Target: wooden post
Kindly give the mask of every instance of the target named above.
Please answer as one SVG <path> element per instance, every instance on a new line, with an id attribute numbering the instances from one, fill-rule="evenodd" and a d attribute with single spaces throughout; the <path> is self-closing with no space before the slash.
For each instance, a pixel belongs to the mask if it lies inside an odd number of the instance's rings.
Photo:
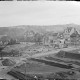
<path id="1" fill-rule="evenodd" d="M 2 50 L 8 45 L 3 45 L 5 46 L 1 46 L 0 49 L 1 56 L 1 60 L 3 60 Z"/>
<path id="2" fill-rule="evenodd" d="M 0 48 L 1 60 L 3 60 L 2 51 L 4 48 L 5 47 L 2 47 Z"/>
<path id="3" fill-rule="evenodd" d="M 27 65 L 26 64 L 27 62 L 25 60 L 25 79 L 28 80 L 26 78 L 26 74 L 27 70 L 26 69 Z"/>

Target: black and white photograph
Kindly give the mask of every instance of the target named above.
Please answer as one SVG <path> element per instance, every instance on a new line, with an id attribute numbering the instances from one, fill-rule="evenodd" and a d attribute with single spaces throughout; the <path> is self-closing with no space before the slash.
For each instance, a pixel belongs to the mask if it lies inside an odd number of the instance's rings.
<path id="1" fill-rule="evenodd" d="M 0 5 L 0 80 L 80 80 L 80 3 L 72 1 L 66 2 L 60 2 L 62 1 L 56 2 L 44 2 L 40 1 L 42 2 L 1 2 Z"/>

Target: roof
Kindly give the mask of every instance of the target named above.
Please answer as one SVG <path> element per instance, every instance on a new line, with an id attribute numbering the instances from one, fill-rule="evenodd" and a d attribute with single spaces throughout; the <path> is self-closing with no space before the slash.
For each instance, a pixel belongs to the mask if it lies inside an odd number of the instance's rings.
<path id="1" fill-rule="evenodd" d="M 59 32 L 58 36 L 56 37 L 59 39 L 63 39 L 64 37 L 64 32 Z"/>
<path id="2" fill-rule="evenodd" d="M 80 33 L 79 35 L 77 31 L 76 31 L 70 35 L 71 38 L 76 37 L 80 37 Z"/>
<path id="3" fill-rule="evenodd" d="M 68 34 L 69 33 L 70 33 L 72 29 L 72 27 L 67 27 Z"/>

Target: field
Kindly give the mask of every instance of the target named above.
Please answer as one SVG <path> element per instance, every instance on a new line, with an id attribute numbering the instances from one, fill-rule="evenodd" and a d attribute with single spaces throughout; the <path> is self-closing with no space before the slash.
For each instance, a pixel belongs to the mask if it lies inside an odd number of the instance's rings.
<path id="1" fill-rule="evenodd" d="M 25 65 L 25 63 L 20 66 L 15 67 L 14 70 L 15 70 L 25 73 L 25 69 L 27 74 L 29 73 L 33 74 L 32 73 L 36 74 L 34 73 L 39 73 L 37 74 L 42 73 L 40 74 L 47 73 L 53 73 L 54 71 L 54 73 L 58 71 L 62 71 L 65 70 L 66 71 L 68 69 L 64 69 L 59 67 L 47 65 L 44 63 L 31 60 L 28 60 L 26 63 Z"/>
<path id="2" fill-rule="evenodd" d="M 57 53 L 55 54 L 56 51 L 58 51 L 51 48 L 40 45 L 34 44 L 30 44 L 30 45 L 26 43 L 22 44 L 24 43 L 19 43 L 21 44 L 11 45 L 13 46 L 8 46 L 4 49 L 5 55 L 6 53 L 5 57 L 7 54 L 8 53 L 11 55 L 11 53 L 9 53 L 9 52 L 13 50 L 17 50 L 22 53 L 22 56 L 20 57 L 16 56 L 12 57 L 14 56 L 7 56 L 9 58 L 12 60 L 16 59 L 15 60 L 17 64 L 18 62 L 22 64 L 18 65 L 11 70 L 12 71 L 16 71 L 20 72 L 24 74 L 31 74 L 29 75 L 34 74 L 40 74 L 45 75 L 58 72 L 65 71 L 69 71 L 73 68 L 75 67 L 72 65 L 68 65 L 70 64 L 74 64 L 80 66 L 80 61 L 79 63 L 76 59 L 76 62 L 74 58 L 73 61 L 70 57 L 67 61 L 67 58 L 64 58 L 56 56 L 56 54 L 59 54 Z M 29 56 L 33 58 L 29 58 L 28 60 L 28 56 Z M 50 52 L 50 56 L 49 54 Z"/>
<path id="3" fill-rule="evenodd" d="M 62 79 L 64 80 L 66 78 L 72 80 L 77 80 L 75 79 L 80 78 L 80 73 L 76 71 L 71 70 L 72 67 L 73 69 L 73 66 L 69 66 L 65 64 L 58 63 L 50 61 L 37 58 L 33 58 L 26 60 L 25 63 L 21 64 L 23 65 L 17 66 L 14 68 L 9 72 L 7 73 L 9 74 L 18 77 L 16 78 L 21 78 L 17 76 L 21 75 L 24 79 L 23 74 L 30 77 L 30 78 L 33 77 L 33 79 L 35 75 L 38 76 L 40 76 L 41 78 L 45 77 L 43 78 L 47 77 L 45 78 L 49 77 L 47 78 L 52 78 L 52 80 L 56 78 L 63 80 Z M 41 79 L 39 80 L 43 80 L 45 79 Z M 26 80 L 25 78 L 24 80 Z M 16 74 L 13 74 L 14 73 Z"/>
<path id="4" fill-rule="evenodd" d="M 80 66 L 80 62 L 78 61 L 69 60 L 65 59 L 59 58 L 48 56 L 43 58 L 51 61 L 53 61 L 62 62 L 68 64 L 74 64 Z"/>
<path id="5" fill-rule="evenodd" d="M 30 56 L 35 55 L 33 54 L 38 54 L 42 52 L 47 52 L 51 50 L 50 48 L 42 45 L 40 45 L 33 43 L 27 43 L 26 42 L 22 43 L 13 45 L 9 45 L 5 48 L 2 50 L 2 54 L 0 54 L 0 57 L 2 55 L 4 57 L 17 57 L 21 55 L 28 54 Z"/>
<path id="6" fill-rule="evenodd" d="M 70 65 L 74 65 L 75 68 L 76 66 L 76 68 L 80 66 L 80 53 L 78 51 L 80 50 L 75 50 L 71 51 L 67 51 L 69 52 L 65 51 L 61 51 L 55 54 L 48 55 L 48 56 L 41 57 L 41 59 L 42 59 L 54 62 L 55 61 L 56 62 L 65 64 Z M 40 59 L 40 58 L 39 57 L 39 59 Z"/>

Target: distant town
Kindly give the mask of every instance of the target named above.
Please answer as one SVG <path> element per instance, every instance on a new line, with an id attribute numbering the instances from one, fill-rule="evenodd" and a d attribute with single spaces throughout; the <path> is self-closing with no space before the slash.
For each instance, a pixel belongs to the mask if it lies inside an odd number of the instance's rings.
<path id="1" fill-rule="evenodd" d="M 80 43 L 80 30 L 74 27 L 64 27 L 66 28 L 62 31 L 57 32 L 51 31 L 40 32 L 36 32 L 33 30 L 29 30 L 28 32 L 28 29 L 25 33 L 25 30 L 23 33 L 20 31 L 17 29 L 19 28 L 12 28 L 11 31 L 6 33 L 7 29 L 5 26 L 5 28 L 3 27 L 5 29 L 1 29 L 4 30 L 1 34 L 4 32 L 6 34 L 0 35 L 0 45 L 3 45 L 8 44 L 6 45 L 10 44 L 10 45 L 18 43 L 27 43 L 28 42 L 37 44 L 51 47 L 56 48 L 64 48 L 70 46 L 76 46 L 77 44 L 77 47 Z M 20 33 L 21 32 L 22 33 L 20 36 Z M 18 30 L 19 32 L 19 33 L 17 33 Z"/>

